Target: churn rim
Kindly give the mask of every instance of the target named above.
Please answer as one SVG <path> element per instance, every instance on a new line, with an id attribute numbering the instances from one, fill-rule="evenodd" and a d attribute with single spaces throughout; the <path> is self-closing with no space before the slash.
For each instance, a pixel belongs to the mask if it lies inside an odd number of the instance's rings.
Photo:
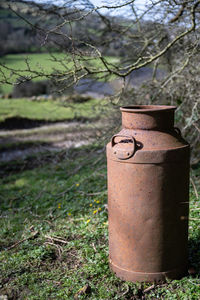
<path id="1" fill-rule="evenodd" d="M 151 111 L 155 111 L 170 110 L 174 110 L 178 107 L 175 106 L 161 105 L 131 105 L 127 106 L 124 106 L 120 107 L 120 110 L 124 112 L 133 112 L 142 113 Z"/>

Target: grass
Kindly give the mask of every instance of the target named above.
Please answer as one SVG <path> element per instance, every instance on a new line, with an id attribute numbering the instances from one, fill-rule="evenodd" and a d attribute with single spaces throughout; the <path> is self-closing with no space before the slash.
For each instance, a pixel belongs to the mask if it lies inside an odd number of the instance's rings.
<path id="1" fill-rule="evenodd" d="M 4 121 L 9 118 L 15 117 L 32 119 L 33 120 L 53 121 L 66 120 L 71 120 L 75 118 L 92 118 L 97 116 L 98 112 L 98 105 L 99 101 L 95 99 L 90 100 L 86 102 L 82 103 L 71 104 L 65 107 L 61 102 L 57 101 L 46 100 L 41 102 L 29 101 L 26 99 L 0 99 L 0 122 Z"/>
<path id="2" fill-rule="evenodd" d="M 106 204 L 107 200 L 106 183 L 106 167 L 105 158 L 101 154 L 100 148 L 90 146 L 59 153 L 55 156 L 47 154 L 41 157 L 31 157 L 25 161 L 14 162 L 7 164 L 1 164 L 1 173 L 2 177 L 0 189 L 1 226 L 0 239 L 1 252 L 0 257 L 1 270 L 0 277 L 0 295 L 8 295 L 8 299 L 75 299 L 131 299 L 200 299 L 200 284 L 199 271 L 195 276 L 190 275 L 180 280 L 170 281 L 162 285 L 157 285 L 145 293 L 145 289 L 152 284 L 137 284 L 121 281 L 109 270 L 108 261 L 108 228 Z M 190 264 L 198 270 L 200 266 L 199 237 L 199 213 L 200 205 L 191 186 L 190 225 L 189 229 L 190 247 Z M 200 167 L 193 170 L 195 179 L 200 175 Z"/>
<path id="3" fill-rule="evenodd" d="M 0 81 L 4 81 L 2 72 L 8 80 L 8 81 L 14 83 L 20 75 L 24 75 L 28 76 L 31 75 L 31 71 L 23 71 L 27 70 L 26 59 L 28 59 L 30 70 L 34 71 L 38 71 L 48 75 L 55 71 L 55 70 L 68 72 L 74 68 L 74 64 L 70 55 L 61 53 L 52 53 L 52 56 L 48 53 L 38 53 L 34 54 L 12 54 L 6 55 L 0 58 L 0 64 L 2 64 L 0 67 L 2 73 L 0 73 Z M 80 63 L 88 66 L 88 65 L 92 66 L 97 69 L 104 68 L 102 62 L 98 59 L 93 59 L 85 57 L 80 59 Z M 2 83 L 1 88 L 3 94 L 10 93 L 12 90 L 12 85 Z M 105 57 L 109 63 L 115 63 L 119 61 L 117 57 Z M 44 80 L 46 76 L 40 76 L 35 80 Z M 10 69 L 15 69 L 17 74 L 14 74 Z M 3 67 L 4 64 L 7 68 Z M 86 59 L 90 59 L 89 61 Z"/>

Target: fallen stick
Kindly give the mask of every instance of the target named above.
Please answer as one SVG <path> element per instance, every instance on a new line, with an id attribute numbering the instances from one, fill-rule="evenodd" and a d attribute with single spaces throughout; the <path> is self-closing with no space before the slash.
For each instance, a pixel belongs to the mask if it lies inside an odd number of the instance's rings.
<path id="1" fill-rule="evenodd" d="M 31 236 L 30 236 L 19 241 L 14 244 L 6 249 L 6 250 L 10 250 L 14 248 L 25 241 L 35 238 L 39 233 L 40 232 L 36 231 L 32 233 Z"/>
<path id="2" fill-rule="evenodd" d="M 145 291 L 142 292 L 146 293 L 155 288 L 155 287 L 154 283 L 153 285 L 143 290 Z"/>
<path id="3" fill-rule="evenodd" d="M 54 237 L 46 235 L 44 237 L 48 239 L 53 241 L 58 242 L 65 244 L 68 244 L 68 241 L 62 239 L 58 237 Z"/>
<path id="4" fill-rule="evenodd" d="M 192 184 L 195 194 L 197 201 L 199 198 L 198 192 L 194 181 L 192 178 L 192 177 L 190 177 L 190 180 Z"/>

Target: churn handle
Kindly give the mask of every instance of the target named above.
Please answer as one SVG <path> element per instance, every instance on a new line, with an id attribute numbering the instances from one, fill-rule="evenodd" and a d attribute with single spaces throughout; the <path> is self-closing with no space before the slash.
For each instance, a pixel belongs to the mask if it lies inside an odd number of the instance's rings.
<path id="1" fill-rule="evenodd" d="M 175 132 L 181 136 L 181 131 L 178 127 L 174 127 Z"/>
<path id="2" fill-rule="evenodd" d="M 118 153 L 118 151 L 114 152 L 119 159 L 127 159 L 129 158 L 134 154 L 136 146 L 136 142 L 133 136 L 131 136 L 120 134 L 116 134 L 112 136 L 111 141 L 111 145 L 112 149 L 117 143 L 115 143 L 115 138 L 118 137 L 123 137 L 129 139 L 131 139 L 133 143 L 133 147 L 132 151 L 131 151 L 124 153 L 122 152 Z"/>

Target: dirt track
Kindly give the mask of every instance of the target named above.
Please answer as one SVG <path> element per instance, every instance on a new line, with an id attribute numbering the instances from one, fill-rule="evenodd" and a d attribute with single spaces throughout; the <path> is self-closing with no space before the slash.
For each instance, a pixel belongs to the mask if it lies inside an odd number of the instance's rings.
<path id="1" fill-rule="evenodd" d="M 59 151 L 62 149 L 74 148 L 89 144 L 94 137 L 94 126 L 91 126 L 91 124 L 86 124 L 78 122 L 61 122 L 57 123 L 34 128 L 29 129 L 7 130 L 0 130 L 0 161 L 8 162 L 12 160 L 23 159 L 30 155 L 41 152 L 54 151 L 54 152 Z"/>

